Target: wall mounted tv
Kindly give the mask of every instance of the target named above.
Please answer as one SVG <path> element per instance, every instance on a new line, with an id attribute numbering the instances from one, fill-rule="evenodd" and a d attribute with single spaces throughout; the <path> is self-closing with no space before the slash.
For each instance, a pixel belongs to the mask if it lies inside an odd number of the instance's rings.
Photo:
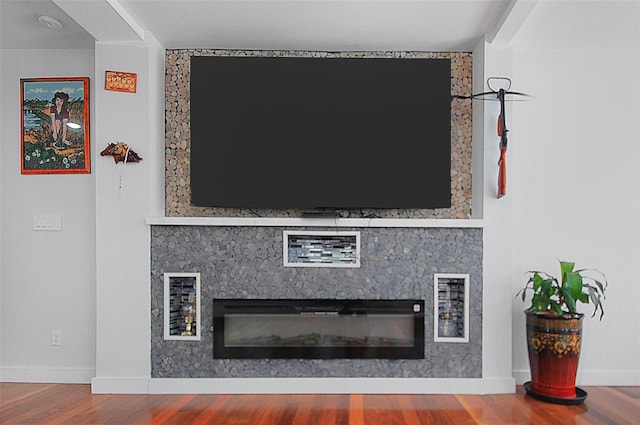
<path id="1" fill-rule="evenodd" d="M 451 164 L 451 65 L 449 59 L 351 58 L 192 56 L 191 60 L 190 91 L 191 146 L 190 163 L 191 203 L 196 206 L 215 207 L 318 210 L 376 208 L 427 209 L 451 207 Z"/>

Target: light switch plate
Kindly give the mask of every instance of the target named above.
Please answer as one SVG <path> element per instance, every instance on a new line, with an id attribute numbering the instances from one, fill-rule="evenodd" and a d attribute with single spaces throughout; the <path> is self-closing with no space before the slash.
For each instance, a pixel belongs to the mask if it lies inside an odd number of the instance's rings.
<path id="1" fill-rule="evenodd" d="M 57 214 L 38 214 L 34 215 L 33 228 L 34 231 L 61 231 L 61 215 Z"/>

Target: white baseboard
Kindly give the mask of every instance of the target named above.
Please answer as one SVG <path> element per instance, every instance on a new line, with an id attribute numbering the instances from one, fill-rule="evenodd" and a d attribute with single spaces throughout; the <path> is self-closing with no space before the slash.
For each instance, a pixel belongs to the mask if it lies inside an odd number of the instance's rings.
<path id="1" fill-rule="evenodd" d="M 113 393 L 128 394 L 231 394 L 254 393 L 265 394 L 280 393 L 284 394 L 305 393 L 420 394 L 490 394 L 513 393 L 516 385 L 521 385 L 531 379 L 529 370 L 513 370 L 513 378 L 490 378 L 468 379 L 442 378 L 238 378 L 170 379 L 138 377 L 95 377 L 95 368 L 22 368 L 2 367 L 0 371 L 0 382 L 55 383 L 73 383 L 92 384 L 92 393 L 99 394 Z M 580 386 L 640 386 L 640 371 L 579 371 L 576 382 Z"/>
<path id="2" fill-rule="evenodd" d="M 246 394 L 397 394 L 495 394 L 516 392 L 513 378 L 496 379 L 408 378 L 207 378 L 197 379 L 189 378 L 177 379 L 112 378 L 93 378 L 92 383 L 92 392 L 96 394 L 112 393 L 117 394 Z"/>
<path id="3" fill-rule="evenodd" d="M 0 370 L 0 382 L 14 382 L 37 383 L 77 383 L 88 384 L 95 375 L 97 371 L 93 368 L 30 368 L 2 367 Z"/>
<path id="4" fill-rule="evenodd" d="M 640 370 L 630 371 L 579 371 L 576 378 L 576 385 L 581 386 L 640 386 Z M 528 370 L 514 370 L 513 373 L 516 383 L 520 385 L 530 380 L 530 371 Z"/>
<path id="5" fill-rule="evenodd" d="M 514 378 L 517 385 L 521 385 L 525 383 L 526 382 L 530 381 L 530 372 L 527 368 L 527 370 L 514 370 L 513 373 Z"/>
<path id="6" fill-rule="evenodd" d="M 91 380 L 92 393 L 97 394 L 148 394 L 150 393 L 149 389 L 150 379 L 145 377 L 96 377 Z"/>
<path id="7" fill-rule="evenodd" d="M 271 394 L 314 394 L 318 393 L 333 394 L 471 394 L 512 393 L 516 390 L 513 378 L 498 379 L 406 378 L 227 378 L 205 379 L 157 379 L 150 379 L 149 391 L 153 394 L 241 394 L 248 393 Z"/>

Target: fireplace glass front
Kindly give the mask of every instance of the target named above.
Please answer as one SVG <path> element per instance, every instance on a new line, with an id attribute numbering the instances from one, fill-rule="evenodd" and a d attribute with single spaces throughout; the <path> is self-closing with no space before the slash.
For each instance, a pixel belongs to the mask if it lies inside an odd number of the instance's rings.
<path id="1" fill-rule="evenodd" d="M 303 300 L 299 299 L 214 299 L 213 304 L 214 358 L 297 358 L 316 359 L 349 358 L 424 359 L 424 300 L 346 300 L 324 299 Z"/>

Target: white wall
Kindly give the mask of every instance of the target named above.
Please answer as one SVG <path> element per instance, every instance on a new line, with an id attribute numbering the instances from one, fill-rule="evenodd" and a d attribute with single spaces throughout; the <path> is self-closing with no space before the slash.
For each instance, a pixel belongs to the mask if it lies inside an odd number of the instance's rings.
<path id="1" fill-rule="evenodd" d="M 0 323 L 0 381 L 63 382 L 90 382 L 99 375 L 98 383 L 108 390 L 110 378 L 120 379 L 120 391 L 145 392 L 149 373 L 149 289 L 149 226 L 145 223 L 146 216 L 162 214 L 164 182 L 164 98 L 164 50 L 150 35 L 146 45 L 98 45 L 96 50 L 2 50 L 2 121 L 0 151 L 1 214 Z M 92 173 L 84 175 L 20 175 L 20 77 L 86 76 L 90 76 Z M 105 69 L 138 73 L 138 91 L 134 95 L 103 90 Z M 112 159 L 98 156 L 107 143 L 123 140 L 143 157 L 142 163 L 116 167 Z M 33 232 L 33 215 L 46 213 L 62 215 L 62 232 Z M 62 329 L 63 346 L 51 346 L 52 329 Z M 134 383 L 133 387 L 122 388 L 123 379 Z M 120 192 L 120 173 L 124 186 Z"/>
<path id="2" fill-rule="evenodd" d="M 2 123 L 0 138 L 0 203 L 2 207 L 0 227 L 1 231 L 0 318 L 0 372 L 2 381 L 31 381 L 88 382 L 95 372 L 95 216 L 94 174 L 70 175 L 20 175 L 20 78 L 76 76 L 90 76 L 90 94 L 95 90 L 93 75 L 94 63 L 94 50 L 3 50 L 1 63 Z M 33 232 L 33 218 L 34 214 L 60 214 L 62 218 L 62 232 Z M 51 346 L 52 329 L 62 330 L 62 346 Z M 92 149 L 95 153 L 95 141 L 92 134 Z"/>
<path id="3" fill-rule="evenodd" d="M 640 3 L 585 3 L 577 7 L 569 2 L 540 2 L 517 36 L 514 45 L 514 90 L 533 94 L 532 100 L 515 104 L 510 127 L 513 186 L 512 194 L 513 248 L 511 271 L 514 294 L 525 282 L 524 272 L 533 268 L 558 273 L 557 259 L 575 261 L 579 268 L 597 268 L 605 272 L 610 283 L 603 322 L 585 317 L 582 351 L 578 380 L 579 385 L 608 384 L 640 384 L 640 321 L 637 315 L 640 292 L 638 281 L 640 269 L 640 112 Z M 523 310 L 528 306 L 515 299 L 513 306 L 513 368 L 518 382 L 529 380 Z M 590 317 L 593 310 L 590 305 L 579 309 Z"/>
<path id="4" fill-rule="evenodd" d="M 147 392 L 149 372 L 149 230 L 144 217 L 162 214 L 163 158 L 163 56 L 155 40 L 146 45 L 98 45 L 95 51 L 2 51 L 1 77 L 0 188 L 1 221 L 0 270 L 0 380 L 40 380 L 88 382 L 95 368 L 94 391 Z M 485 257 L 484 377 L 504 379 L 512 365 L 519 383 L 528 378 L 524 342 L 523 305 L 512 297 L 524 281 L 523 272 L 531 268 L 556 269 L 555 257 L 578 261 L 578 265 L 598 267 L 606 272 L 611 282 L 604 321 L 586 320 L 580 384 L 639 384 L 640 321 L 633 316 L 640 299 L 637 278 L 640 266 L 640 172 L 639 87 L 640 63 L 638 2 L 617 3 L 615 8 L 602 3 L 540 2 L 509 50 L 483 46 L 485 76 L 512 76 L 515 89 L 533 94 L 534 100 L 510 105 L 509 184 L 507 198 L 495 199 L 497 148 L 494 105 L 485 105 L 484 199 Z M 19 169 L 19 77 L 60 76 L 92 76 L 92 175 L 21 176 Z M 123 140 L 143 156 L 143 161 L 124 168 L 124 193 L 119 192 L 119 174 L 111 160 L 96 155 L 107 142 Z M 138 73 L 137 94 L 104 92 L 104 71 L 108 69 Z M 32 232 L 33 214 L 52 213 L 62 214 L 63 232 Z M 51 329 L 63 330 L 63 347 L 51 347 Z M 513 335 L 513 356 L 508 338 Z"/>
<path id="5" fill-rule="evenodd" d="M 474 133 L 474 137 L 480 137 L 484 143 L 479 146 L 482 150 L 484 165 L 482 184 L 483 206 L 482 216 L 484 221 L 483 245 L 483 377 L 491 379 L 504 379 L 511 376 L 511 344 L 508 336 L 511 331 L 511 311 L 504 306 L 510 305 L 511 298 L 509 269 L 505 266 L 511 263 L 512 252 L 511 237 L 514 226 L 511 215 L 512 198 L 508 195 L 502 198 L 497 198 L 499 139 L 496 133 L 496 118 L 499 112 L 498 102 L 484 102 L 479 100 L 474 102 L 474 120 L 483 122 L 478 127 L 481 133 Z M 483 66 L 483 78 L 479 81 L 474 81 L 475 92 L 483 92 L 490 89 L 484 84 L 488 77 L 512 77 L 512 57 L 510 49 L 500 49 L 485 44 L 476 50 L 483 51 L 483 61 L 474 59 L 474 67 Z M 512 183 L 508 180 L 507 194 L 512 190 Z M 510 172 L 510 161 L 506 161 Z"/>
<path id="6" fill-rule="evenodd" d="M 145 223 L 148 215 L 161 213 L 164 176 L 164 51 L 152 37 L 147 35 L 148 42 L 136 44 L 97 44 L 95 70 L 99 84 L 104 85 L 104 74 L 107 69 L 137 73 L 137 93 L 124 93 L 101 90 L 96 95 L 96 113 L 99 117 L 96 124 L 97 138 L 101 146 L 111 142 L 124 141 L 144 159 L 140 163 L 116 164 L 111 158 L 97 158 L 95 167 L 97 202 L 96 212 L 97 298 L 96 312 L 97 320 L 97 346 L 96 377 L 92 382 L 94 392 L 120 392 L 147 393 L 150 374 L 150 227 Z"/>

